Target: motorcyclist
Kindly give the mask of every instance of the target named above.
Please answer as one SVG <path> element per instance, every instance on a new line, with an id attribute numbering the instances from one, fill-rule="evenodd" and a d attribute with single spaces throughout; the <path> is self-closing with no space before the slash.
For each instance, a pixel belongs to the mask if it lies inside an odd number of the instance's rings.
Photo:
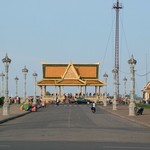
<path id="1" fill-rule="evenodd" d="M 96 105 L 94 101 L 92 104 L 92 105 L 91 109 L 94 114 L 96 111 Z"/>

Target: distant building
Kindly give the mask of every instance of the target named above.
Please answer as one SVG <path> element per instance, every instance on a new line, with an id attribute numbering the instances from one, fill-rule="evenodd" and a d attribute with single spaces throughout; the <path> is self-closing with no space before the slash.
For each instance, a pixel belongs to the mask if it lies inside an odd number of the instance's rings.
<path id="1" fill-rule="evenodd" d="M 145 100 L 149 100 L 150 98 L 150 80 L 146 85 L 142 91 L 143 93 L 143 99 Z"/>

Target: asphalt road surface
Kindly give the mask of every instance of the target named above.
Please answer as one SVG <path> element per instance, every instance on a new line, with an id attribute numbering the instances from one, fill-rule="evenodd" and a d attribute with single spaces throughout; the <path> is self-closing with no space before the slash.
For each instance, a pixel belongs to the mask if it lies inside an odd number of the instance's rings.
<path id="1" fill-rule="evenodd" d="M 91 112 L 90 105 L 60 105 L 59 106 L 53 105 L 47 105 L 47 107 L 39 109 L 38 112 L 32 113 L 29 114 L 2 124 L 0 126 L 0 150 L 29 150 L 33 149 L 40 150 L 150 150 L 150 128 L 144 127 L 135 123 L 120 118 L 102 110 L 97 106 L 97 110 L 95 114 Z"/>

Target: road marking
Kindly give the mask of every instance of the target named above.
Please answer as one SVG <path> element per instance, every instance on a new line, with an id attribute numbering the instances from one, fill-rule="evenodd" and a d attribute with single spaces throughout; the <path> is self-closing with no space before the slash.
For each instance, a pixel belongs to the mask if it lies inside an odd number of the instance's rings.
<path id="1" fill-rule="evenodd" d="M 10 145 L 0 145 L 0 147 L 10 147 Z"/>
<path id="2" fill-rule="evenodd" d="M 136 149 L 145 150 L 149 150 L 149 147 L 133 147 L 127 146 L 129 147 L 125 146 L 127 147 L 123 146 L 105 146 L 102 148 L 113 149 Z"/>
<path id="3" fill-rule="evenodd" d="M 72 127 L 71 126 L 71 109 L 69 109 L 68 120 L 68 128 Z"/>

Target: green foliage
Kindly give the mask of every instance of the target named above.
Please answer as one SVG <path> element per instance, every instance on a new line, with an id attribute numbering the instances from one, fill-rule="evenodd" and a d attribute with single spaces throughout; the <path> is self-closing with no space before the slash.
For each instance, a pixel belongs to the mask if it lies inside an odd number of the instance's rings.
<path id="1" fill-rule="evenodd" d="M 46 93 L 46 96 L 50 96 L 50 92 L 48 90 Z"/>
<path id="2" fill-rule="evenodd" d="M 136 104 L 137 107 L 141 107 L 146 109 L 150 109 L 150 105 L 146 104 Z"/>
<path id="3" fill-rule="evenodd" d="M 0 105 L 3 105 L 4 101 L 4 97 L 0 97 Z"/>

